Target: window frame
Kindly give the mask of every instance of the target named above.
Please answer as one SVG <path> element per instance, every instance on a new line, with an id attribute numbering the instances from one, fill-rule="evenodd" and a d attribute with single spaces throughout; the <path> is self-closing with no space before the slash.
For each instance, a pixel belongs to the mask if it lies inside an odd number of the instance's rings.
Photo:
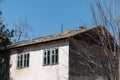
<path id="1" fill-rule="evenodd" d="M 24 52 L 26 53 L 21 53 L 17 54 L 17 59 L 16 60 L 17 64 L 16 67 L 17 69 L 28 68 L 30 65 L 30 53 L 28 52 Z M 25 58 L 25 56 L 26 56 L 26 57 Z M 28 56 L 29 56 L 29 57 L 28 58 Z"/>
<path id="2" fill-rule="evenodd" d="M 43 66 L 55 65 L 59 64 L 59 48 L 57 47 L 52 48 L 44 49 L 43 54 Z M 48 51 L 50 51 L 50 55 L 49 56 L 51 58 L 49 58 L 48 57 Z M 56 48 L 57 50 L 57 63 L 56 60 Z M 47 60 L 48 62 L 48 59 L 49 59 L 49 65 L 48 63 Z M 54 60 L 53 58 L 54 55 Z M 54 54 L 53 52 L 54 50 Z"/>

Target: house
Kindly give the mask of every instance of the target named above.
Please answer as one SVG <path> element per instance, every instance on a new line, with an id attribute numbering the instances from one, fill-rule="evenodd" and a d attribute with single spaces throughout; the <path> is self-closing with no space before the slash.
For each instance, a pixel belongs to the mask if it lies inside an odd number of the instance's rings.
<path id="1" fill-rule="evenodd" d="M 86 55 L 77 54 L 77 50 L 78 51 L 81 53 L 85 53 L 89 55 L 92 54 L 90 55 L 95 54 L 93 55 L 97 56 L 101 55 L 101 57 L 105 57 L 101 54 L 103 53 L 98 35 L 96 32 L 97 31 L 101 32 L 101 29 L 104 29 L 100 26 L 98 26 L 89 29 L 83 28 L 83 27 L 77 30 L 67 30 L 67 31 L 57 35 L 53 35 L 37 38 L 30 40 L 19 42 L 8 46 L 11 52 L 10 59 L 10 80 L 90 80 L 87 76 L 91 76 L 92 74 L 90 73 L 93 73 L 89 71 L 89 68 L 95 68 L 93 64 L 91 63 L 90 67 L 87 67 L 85 63 L 83 62 L 85 61 L 87 57 L 85 57 Z M 102 76 L 100 73 L 100 76 L 95 79 L 98 80 L 103 80 L 106 78 L 103 73 Z M 101 73 L 102 73 L 100 69 L 99 71 Z M 92 37 L 90 36 L 94 36 L 94 38 Z M 85 74 L 88 73 L 88 75 Z M 90 79 L 93 80 L 92 78 Z"/>

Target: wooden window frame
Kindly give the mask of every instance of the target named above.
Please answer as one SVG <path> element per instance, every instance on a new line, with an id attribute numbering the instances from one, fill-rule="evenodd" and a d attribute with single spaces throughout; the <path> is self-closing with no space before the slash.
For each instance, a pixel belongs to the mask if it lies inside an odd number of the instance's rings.
<path id="1" fill-rule="evenodd" d="M 30 59 L 30 53 L 26 52 L 28 53 L 25 53 L 17 54 L 17 69 L 20 69 L 29 67 Z"/>
<path id="2" fill-rule="evenodd" d="M 59 60 L 58 57 L 59 59 L 59 50 L 56 46 L 55 48 L 44 49 L 43 60 L 43 65 L 53 65 L 58 64 Z M 57 62 L 56 60 L 57 57 Z M 56 51 L 57 49 L 57 53 Z M 49 52 L 50 52 L 50 53 L 49 54 Z"/>

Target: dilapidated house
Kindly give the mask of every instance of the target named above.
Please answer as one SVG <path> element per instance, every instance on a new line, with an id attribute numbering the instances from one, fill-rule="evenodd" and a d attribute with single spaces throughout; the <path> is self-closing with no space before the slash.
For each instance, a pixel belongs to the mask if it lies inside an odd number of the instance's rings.
<path id="1" fill-rule="evenodd" d="M 102 69 L 97 66 L 98 64 L 102 64 L 102 63 L 106 64 L 105 62 L 106 60 L 103 53 L 103 47 L 101 41 L 99 40 L 103 39 L 105 41 L 104 37 L 101 37 L 101 39 L 100 38 L 101 34 L 100 34 L 104 29 L 103 27 L 99 26 L 98 26 L 88 29 L 87 29 L 83 27 L 77 30 L 67 30 L 67 31 L 57 35 L 53 35 L 37 38 L 30 40 L 20 42 L 12 44 L 13 45 L 8 46 L 8 50 L 9 48 L 11 52 L 10 59 L 10 80 L 102 80 L 107 79 L 106 74 Z M 113 38 L 109 36 L 110 39 L 113 40 Z M 98 75 L 94 77 L 92 76 L 96 74 Z"/>

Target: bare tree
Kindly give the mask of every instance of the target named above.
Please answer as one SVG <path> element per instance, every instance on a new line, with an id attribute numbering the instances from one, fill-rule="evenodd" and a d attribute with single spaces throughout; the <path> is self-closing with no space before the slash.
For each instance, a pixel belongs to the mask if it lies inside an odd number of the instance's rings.
<path id="1" fill-rule="evenodd" d="M 12 42 L 17 42 L 29 39 L 30 36 L 29 35 L 31 31 L 31 28 L 26 19 L 21 21 L 20 21 L 14 25 L 15 29 L 14 27 L 14 37 L 12 38 Z"/>
<path id="2" fill-rule="evenodd" d="M 105 33 L 106 32 L 102 31 L 102 34 L 106 40 L 102 39 L 102 37 L 100 37 L 100 40 L 102 44 L 104 53 L 105 53 L 106 58 L 108 58 L 108 62 L 107 60 L 108 64 L 107 63 L 108 67 L 109 68 L 105 69 L 108 73 L 107 74 L 108 79 L 111 80 L 119 80 L 119 59 L 118 61 L 119 53 L 119 41 L 120 43 L 119 39 L 120 41 L 119 37 L 120 19 L 120 14 L 119 10 L 120 4 L 120 0 L 106 0 L 108 1 L 100 0 L 94 0 L 94 4 L 92 3 L 90 3 L 91 13 L 92 13 L 93 23 L 96 25 L 101 25 L 105 27 L 111 34 L 114 38 L 114 40 L 111 40 L 110 36 L 107 36 L 110 34 L 105 35 Z M 95 8 L 96 6 L 96 10 Z M 112 46 L 111 44 L 112 42 Z"/>
<path id="3" fill-rule="evenodd" d="M 76 58 L 76 62 L 79 61 L 79 64 L 74 62 L 72 63 L 71 61 L 71 65 L 75 64 L 74 65 L 77 67 L 72 66 L 71 73 L 71 74 L 75 74 L 75 77 L 77 74 L 77 79 L 73 79 L 75 80 L 79 80 L 78 76 L 82 76 L 80 75 L 92 77 L 92 80 L 96 80 L 96 77 L 101 76 L 105 77 L 104 80 L 119 80 L 119 55 L 120 47 L 119 49 L 120 43 L 120 14 L 119 10 L 120 4 L 120 0 L 89 0 L 89 3 L 92 16 L 93 22 L 92 20 L 93 25 L 95 25 L 99 27 L 101 27 L 96 30 L 85 33 L 84 33 L 76 38 L 74 38 L 72 39 L 72 43 L 70 49 L 71 53 L 75 53 L 71 55 L 75 61 Z M 81 45 L 80 41 L 77 40 L 77 38 L 81 39 L 83 45 L 84 42 L 84 46 L 79 46 Z M 97 45 L 97 48 L 91 48 L 91 43 L 93 46 Z M 76 57 L 73 57 L 74 56 Z"/>

